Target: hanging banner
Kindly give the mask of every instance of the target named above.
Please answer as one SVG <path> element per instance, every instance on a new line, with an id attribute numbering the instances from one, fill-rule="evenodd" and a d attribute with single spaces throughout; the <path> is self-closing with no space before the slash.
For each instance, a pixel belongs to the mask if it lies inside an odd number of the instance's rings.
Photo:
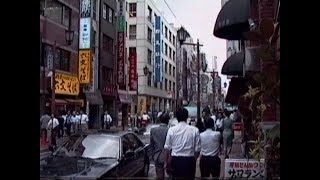
<path id="1" fill-rule="evenodd" d="M 137 73 L 137 54 L 135 53 L 130 53 L 129 58 L 130 67 L 129 70 L 129 87 L 131 91 L 137 90 L 137 78 L 138 80 Z"/>
<path id="2" fill-rule="evenodd" d="M 156 16 L 155 21 L 155 83 L 161 82 L 162 80 L 162 73 L 163 67 L 162 69 L 161 52 L 161 31 L 161 21 L 160 16 Z"/>
<path id="3" fill-rule="evenodd" d="M 117 81 L 119 85 L 125 85 L 125 74 L 124 76 L 125 70 L 125 66 L 124 68 L 125 62 L 124 63 L 125 55 L 125 46 L 124 42 L 125 38 L 124 36 L 124 32 L 118 32 L 118 45 L 117 62 Z"/>
<path id="4" fill-rule="evenodd" d="M 77 76 L 69 75 L 56 72 L 55 77 L 55 92 L 56 94 L 71 95 L 78 95 L 79 93 L 80 88 L 80 84 Z"/>
<path id="5" fill-rule="evenodd" d="M 91 83 L 91 65 L 92 61 L 91 50 L 80 50 L 79 53 L 79 73 L 78 71 L 79 80 L 80 84 L 87 84 Z"/>

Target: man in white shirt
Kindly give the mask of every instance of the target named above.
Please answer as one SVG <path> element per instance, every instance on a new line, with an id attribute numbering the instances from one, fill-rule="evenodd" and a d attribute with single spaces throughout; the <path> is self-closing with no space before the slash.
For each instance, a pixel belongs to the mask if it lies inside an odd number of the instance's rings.
<path id="1" fill-rule="evenodd" d="M 145 112 L 144 112 L 142 116 L 142 121 L 141 122 L 142 126 L 144 126 L 145 127 L 147 123 L 148 121 L 149 123 L 150 118 L 148 114 Z"/>
<path id="2" fill-rule="evenodd" d="M 105 114 L 103 116 L 103 121 L 106 126 L 106 129 L 110 129 L 110 124 L 112 123 L 112 119 L 110 115 L 109 116 L 108 111 L 105 111 Z"/>
<path id="3" fill-rule="evenodd" d="M 183 108 L 179 108 L 176 113 L 176 117 L 179 123 L 176 126 L 169 128 L 166 139 L 164 147 L 166 154 L 166 162 L 165 167 L 168 174 L 172 174 L 172 178 L 187 179 L 194 179 L 195 175 L 196 167 L 196 161 L 199 155 L 200 151 L 200 141 L 199 130 L 195 127 L 191 126 L 187 124 L 188 113 L 187 109 Z"/>
<path id="4" fill-rule="evenodd" d="M 80 130 L 82 131 L 86 131 L 88 128 L 88 123 L 89 119 L 87 115 L 83 113 L 82 109 L 80 112 L 79 118 L 80 116 L 79 121 L 80 119 L 79 123 L 80 121 Z"/>
<path id="5" fill-rule="evenodd" d="M 218 178 L 220 177 L 220 173 L 221 159 L 219 158 L 220 146 L 221 139 L 222 137 L 220 132 L 218 131 L 213 131 L 214 125 L 214 121 L 210 118 L 204 121 L 204 122 L 206 129 L 205 131 L 200 134 L 201 150 L 200 166 L 201 178 L 210 178 L 210 173 L 213 179 L 214 178 Z"/>
<path id="6" fill-rule="evenodd" d="M 57 120 L 54 116 L 54 114 L 52 114 L 51 117 L 50 121 L 48 122 L 47 129 L 50 130 L 51 130 L 51 144 L 52 146 L 56 146 L 56 138 L 59 128 L 59 123 L 58 118 Z"/>
<path id="7" fill-rule="evenodd" d="M 73 111 L 73 113 L 71 117 L 71 128 L 73 133 L 76 133 L 78 129 L 77 125 L 78 127 L 79 119 L 80 119 L 76 113 L 76 111 Z"/>

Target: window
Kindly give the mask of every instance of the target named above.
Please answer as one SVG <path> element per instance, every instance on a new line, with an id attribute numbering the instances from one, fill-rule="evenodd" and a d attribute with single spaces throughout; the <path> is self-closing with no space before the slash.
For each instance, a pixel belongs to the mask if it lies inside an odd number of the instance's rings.
<path id="1" fill-rule="evenodd" d="M 168 69 L 168 62 L 166 60 L 165 65 L 165 73 L 167 73 Z"/>
<path id="2" fill-rule="evenodd" d="M 148 86 L 151 86 L 152 82 L 152 73 L 150 72 L 148 72 L 148 78 L 147 76 L 148 80 L 147 84 L 148 82 Z"/>
<path id="3" fill-rule="evenodd" d="M 152 58 L 152 51 L 148 49 L 147 60 L 148 58 L 148 64 L 150 64 L 151 66 Z"/>
<path id="4" fill-rule="evenodd" d="M 113 24 L 114 14 L 114 10 L 112 8 L 108 7 L 107 6 L 107 10 L 108 14 L 107 13 L 108 18 L 108 22 L 112 24 Z"/>
<path id="5" fill-rule="evenodd" d="M 166 43 L 165 44 L 165 54 L 167 57 L 168 53 L 168 47 Z"/>
<path id="6" fill-rule="evenodd" d="M 168 38 L 168 29 L 166 25 L 165 28 L 165 38 Z"/>
<path id="7" fill-rule="evenodd" d="M 176 71 L 175 67 L 173 67 L 173 77 L 175 77 L 175 71 Z"/>
<path id="8" fill-rule="evenodd" d="M 96 4 L 97 2 L 96 1 L 98 0 L 93 0 L 93 19 L 96 20 Z"/>
<path id="9" fill-rule="evenodd" d="M 169 91 L 171 91 L 172 87 L 172 83 L 173 82 L 169 81 Z"/>
<path id="10" fill-rule="evenodd" d="M 175 51 L 173 51 L 173 56 L 172 54 L 173 57 L 172 58 L 174 62 L 176 58 L 175 55 Z"/>
<path id="11" fill-rule="evenodd" d="M 152 10 L 148 5 L 148 19 L 151 23 L 152 21 Z"/>
<path id="12" fill-rule="evenodd" d="M 129 28 L 129 39 L 136 39 L 136 25 L 130 25 Z"/>
<path id="13" fill-rule="evenodd" d="M 167 90 L 167 85 L 168 87 L 167 83 L 168 85 L 168 81 L 169 80 L 165 79 L 165 90 Z"/>
<path id="14" fill-rule="evenodd" d="M 163 57 L 161 62 L 162 62 L 162 72 L 165 68 L 163 66 L 164 66 L 164 62 Z"/>
<path id="15" fill-rule="evenodd" d="M 110 37 L 106 35 L 103 35 L 103 47 L 102 47 L 104 51 L 105 51 L 109 52 L 113 54 L 114 52 L 114 48 L 113 39 Z"/>
<path id="16" fill-rule="evenodd" d="M 56 49 L 55 58 L 55 68 L 64 71 L 69 71 L 70 63 L 70 57 L 71 53 L 62 49 Z M 44 54 L 43 58 L 45 58 L 46 64 L 48 68 L 49 66 L 47 65 L 52 64 L 53 50 L 53 49 L 52 45 L 47 44 L 43 43 Z M 50 61 L 51 58 L 51 63 Z"/>
<path id="17" fill-rule="evenodd" d="M 158 83 L 154 82 L 154 87 L 157 88 L 158 88 Z"/>
<path id="18" fill-rule="evenodd" d="M 126 12 L 128 12 L 128 2 L 126 2 Z"/>
<path id="19" fill-rule="evenodd" d="M 136 47 L 129 47 L 129 55 L 132 53 L 136 53 Z"/>
<path id="20" fill-rule="evenodd" d="M 164 25 L 162 21 L 161 31 L 162 29 L 162 35 L 164 35 Z"/>
<path id="21" fill-rule="evenodd" d="M 160 89 L 163 89 L 163 82 L 160 82 Z"/>
<path id="22" fill-rule="evenodd" d="M 161 50 L 162 48 L 162 53 L 164 53 L 164 43 L 162 39 Z"/>
<path id="23" fill-rule="evenodd" d="M 71 18 L 71 10 L 70 8 L 55 0 L 47 0 L 46 9 L 45 7 L 44 14 L 45 16 L 53 20 L 58 23 L 62 24 L 68 27 L 70 26 Z M 41 0 L 40 2 L 40 7 L 41 5 Z"/>
<path id="24" fill-rule="evenodd" d="M 174 41 L 172 42 L 174 46 L 176 45 L 175 42 L 175 36 L 173 34 L 172 40 Z"/>
<path id="25" fill-rule="evenodd" d="M 153 43 L 151 42 L 152 36 L 152 31 L 148 26 L 148 32 L 147 36 L 148 42 Z"/>
<path id="26" fill-rule="evenodd" d="M 108 5 L 104 4 L 103 7 L 103 18 L 107 20 L 108 22 L 113 24 L 114 14 L 114 10 L 110 7 Z"/>
<path id="27" fill-rule="evenodd" d="M 173 82 L 173 91 L 175 94 L 176 89 L 175 91 L 176 88 L 175 87 L 175 82 Z"/>
<path id="28" fill-rule="evenodd" d="M 169 46 L 169 58 L 172 59 L 172 50 Z"/>
<path id="29" fill-rule="evenodd" d="M 104 84 L 113 84 L 113 69 L 105 67 L 106 66 L 102 66 L 102 76 Z"/>
<path id="30" fill-rule="evenodd" d="M 172 42 L 171 40 L 173 40 L 171 38 L 172 34 L 170 30 L 169 32 L 169 41 Z"/>
<path id="31" fill-rule="evenodd" d="M 102 13 L 103 19 L 107 19 L 107 5 L 105 4 L 103 4 L 103 15 Z"/>
<path id="32" fill-rule="evenodd" d="M 95 53 L 95 50 L 97 46 L 96 45 L 96 32 L 97 31 L 93 30 L 92 39 L 92 43 L 93 47 L 92 50 L 93 48 L 93 53 Z"/>
<path id="33" fill-rule="evenodd" d="M 171 72 L 172 66 L 173 65 L 169 64 L 169 75 L 173 74 L 171 73 L 172 71 Z"/>
<path id="34" fill-rule="evenodd" d="M 126 20 L 125 31 L 126 37 L 128 37 L 128 29 L 127 31 L 128 27 L 127 29 L 128 25 Z"/>
<path id="35" fill-rule="evenodd" d="M 137 15 L 137 3 L 129 3 L 129 17 L 136 17 Z"/>

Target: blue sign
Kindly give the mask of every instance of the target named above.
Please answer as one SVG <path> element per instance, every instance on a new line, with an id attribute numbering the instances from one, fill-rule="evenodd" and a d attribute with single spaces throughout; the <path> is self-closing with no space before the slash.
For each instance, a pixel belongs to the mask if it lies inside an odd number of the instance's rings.
<path id="1" fill-rule="evenodd" d="M 155 64 L 155 82 L 157 83 L 162 81 L 162 70 L 163 72 L 161 57 L 161 21 L 160 16 L 156 16 L 155 21 Z"/>

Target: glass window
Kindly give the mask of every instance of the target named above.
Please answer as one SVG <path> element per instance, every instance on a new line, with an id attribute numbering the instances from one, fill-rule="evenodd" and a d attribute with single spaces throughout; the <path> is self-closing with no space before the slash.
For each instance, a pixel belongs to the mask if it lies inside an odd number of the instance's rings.
<path id="1" fill-rule="evenodd" d="M 167 73 L 168 69 L 168 62 L 166 60 L 165 65 L 165 73 Z"/>
<path id="2" fill-rule="evenodd" d="M 175 42 L 175 38 L 174 34 L 172 38 L 173 42 L 174 47 L 176 45 Z"/>
<path id="3" fill-rule="evenodd" d="M 152 31 L 148 26 L 148 32 L 147 36 L 148 42 L 152 43 L 151 42 L 152 36 Z"/>
<path id="4" fill-rule="evenodd" d="M 103 15 L 102 13 L 103 19 L 105 19 L 107 18 L 107 5 L 105 4 L 103 4 Z"/>
<path id="5" fill-rule="evenodd" d="M 136 17 L 137 15 L 137 3 L 129 3 L 129 17 Z"/>
<path id="6" fill-rule="evenodd" d="M 70 26 L 71 18 L 71 10 L 70 8 L 55 0 L 47 0 L 46 9 L 45 7 L 44 15 L 49 18 L 56 22 L 64 25 L 68 27 Z M 41 6 L 41 1 L 40 4 Z"/>
<path id="7" fill-rule="evenodd" d="M 113 40 L 112 38 L 106 35 L 103 35 L 103 50 L 104 50 L 113 54 L 114 53 L 114 49 Z"/>
<path id="8" fill-rule="evenodd" d="M 107 9 L 108 13 L 108 21 L 109 23 L 113 23 L 114 15 L 114 10 L 112 8 L 108 7 Z"/>
<path id="9" fill-rule="evenodd" d="M 136 32 L 137 26 L 135 25 L 130 25 L 129 28 L 129 39 L 136 39 Z"/>
<path id="10" fill-rule="evenodd" d="M 167 90 L 167 85 L 168 87 L 167 83 L 168 85 L 168 81 L 169 80 L 165 79 L 165 90 Z"/>
<path id="11" fill-rule="evenodd" d="M 152 65 L 152 51 L 148 49 L 148 58 L 147 56 L 148 60 L 148 64 Z"/>

